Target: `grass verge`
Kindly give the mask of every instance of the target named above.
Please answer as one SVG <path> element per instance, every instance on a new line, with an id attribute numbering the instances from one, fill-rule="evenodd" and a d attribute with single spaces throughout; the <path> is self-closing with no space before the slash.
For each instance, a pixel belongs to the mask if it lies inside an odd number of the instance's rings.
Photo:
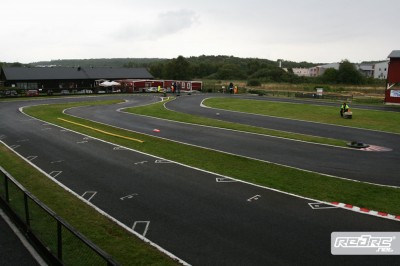
<path id="1" fill-rule="evenodd" d="M 350 108 L 353 112 L 353 119 L 342 119 L 339 114 L 340 107 L 318 106 L 311 104 L 279 103 L 266 101 L 242 99 L 232 99 L 226 98 L 222 99 L 218 98 L 211 98 L 204 101 L 204 104 L 210 107 L 221 109 L 273 116 L 309 121 L 346 126 L 377 130 L 395 133 L 400 133 L 400 112 L 391 112 L 379 111 L 356 109 Z"/>

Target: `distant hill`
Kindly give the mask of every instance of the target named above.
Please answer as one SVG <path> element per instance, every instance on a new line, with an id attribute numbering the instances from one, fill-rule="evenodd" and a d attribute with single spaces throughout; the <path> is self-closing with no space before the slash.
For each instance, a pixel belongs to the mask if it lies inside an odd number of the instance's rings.
<path id="1" fill-rule="evenodd" d="M 80 66 L 83 67 L 101 67 L 105 66 L 110 67 L 144 67 L 148 68 L 153 64 L 171 60 L 173 59 L 157 58 L 101 58 L 99 59 L 61 59 L 57 60 L 33 62 L 28 65 L 33 66 L 51 66 L 74 67 Z M 228 64 L 247 64 L 250 62 L 256 62 L 261 65 L 278 66 L 279 62 L 266 59 L 252 58 L 242 58 L 231 56 L 220 55 L 216 56 L 203 55 L 195 57 L 189 57 L 185 59 L 189 62 L 196 64 L 221 64 L 219 65 Z M 318 65 L 313 63 L 305 62 L 297 62 L 282 60 L 282 67 L 288 68 L 305 67 L 310 67 Z"/>
<path id="2" fill-rule="evenodd" d="M 110 67 L 148 67 L 153 64 L 167 59 L 153 58 L 109 58 L 111 59 L 105 58 L 99 59 L 63 59 L 47 61 L 42 61 L 30 63 L 31 66 L 54 66 L 71 67 L 75 67 L 79 66 L 84 67 L 101 67 L 105 66 Z"/>

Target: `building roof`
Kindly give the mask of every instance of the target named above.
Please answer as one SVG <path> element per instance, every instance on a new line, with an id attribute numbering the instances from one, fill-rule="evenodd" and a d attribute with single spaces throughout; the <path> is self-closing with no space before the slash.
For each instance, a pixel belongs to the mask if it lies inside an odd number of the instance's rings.
<path id="1" fill-rule="evenodd" d="M 340 63 L 329 63 L 331 64 L 327 64 L 318 66 L 317 67 L 326 69 L 330 68 L 334 68 L 334 69 L 338 70 L 340 66 Z"/>
<path id="2" fill-rule="evenodd" d="M 27 80 L 79 80 L 114 79 L 151 79 L 154 77 L 144 68 L 123 68 L 101 67 L 91 67 L 87 68 L 79 67 L 3 67 L 2 71 L 6 80 L 16 80 L 20 81 Z"/>
<path id="3" fill-rule="evenodd" d="M 394 50 L 389 54 L 388 58 L 400 58 L 400 50 Z"/>
<path id="4" fill-rule="evenodd" d="M 374 69 L 373 65 L 359 65 L 359 69 L 365 71 L 373 71 Z"/>

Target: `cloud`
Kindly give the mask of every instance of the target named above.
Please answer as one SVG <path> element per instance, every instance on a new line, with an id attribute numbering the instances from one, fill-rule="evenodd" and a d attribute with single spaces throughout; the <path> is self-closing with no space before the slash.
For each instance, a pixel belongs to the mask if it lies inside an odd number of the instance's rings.
<path id="1" fill-rule="evenodd" d="M 116 38 L 123 41 L 130 41 L 134 40 L 141 41 L 153 41 L 161 39 L 167 36 L 173 35 L 180 32 L 193 27 L 199 23 L 199 16 L 192 10 L 181 9 L 181 10 L 170 11 L 159 14 L 155 16 L 148 15 L 147 17 L 142 17 L 130 22 L 126 22 L 120 26 L 118 30 L 114 31 L 111 35 Z"/>

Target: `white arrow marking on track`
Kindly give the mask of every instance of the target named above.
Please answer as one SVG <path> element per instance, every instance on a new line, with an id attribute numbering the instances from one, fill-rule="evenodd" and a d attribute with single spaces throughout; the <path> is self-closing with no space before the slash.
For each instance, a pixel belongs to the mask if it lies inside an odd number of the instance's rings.
<path id="1" fill-rule="evenodd" d="M 138 196 L 138 194 L 137 193 L 133 193 L 133 194 L 128 195 L 120 198 L 120 200 L 130 199 L 134 197 L 134 196 Z"/>

